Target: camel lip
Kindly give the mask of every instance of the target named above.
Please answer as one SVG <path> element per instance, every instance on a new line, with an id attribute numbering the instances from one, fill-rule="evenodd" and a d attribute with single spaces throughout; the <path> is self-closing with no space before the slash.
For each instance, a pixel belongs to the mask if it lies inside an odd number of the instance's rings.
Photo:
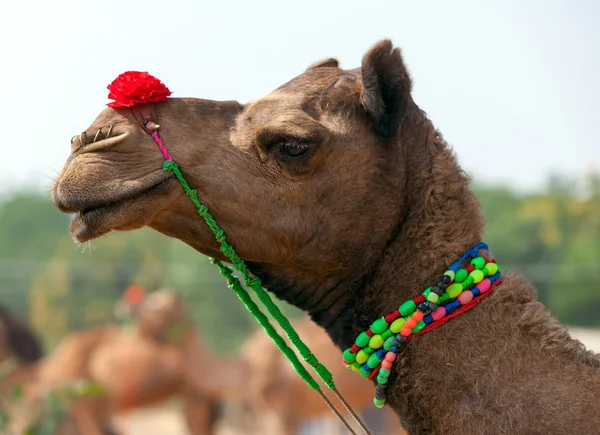
<path id="1" fill-rule="evenodd" d="M 72 236 L 79 242 L 83 243 L 100 237 L 110 230 L 99 230 L 100 224 L 106 220 L 111 214 L 119 212 L 123 208 L 129 205 L 161 192 L 168 188 L 169 184 L 173 181 L 173 177 L 170 175 L 145 188 L 138 191 L 134 194 L 130 194 L 120 198 L 112 200 L 104 204 L 75 211 L 70 227 Z"/>

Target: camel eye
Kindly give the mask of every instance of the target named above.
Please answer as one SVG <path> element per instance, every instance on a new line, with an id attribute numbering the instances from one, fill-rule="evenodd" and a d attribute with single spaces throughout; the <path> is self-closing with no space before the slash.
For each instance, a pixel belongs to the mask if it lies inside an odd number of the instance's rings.
<path id="1" fill-rule="evenodd" d="M 310 151 L 310 147 L 308 144 L 299 142 L 287 142 L 280 145 L 280 153 L 287 157 L 292 158 L 299 158 L 304 156 Z"/>

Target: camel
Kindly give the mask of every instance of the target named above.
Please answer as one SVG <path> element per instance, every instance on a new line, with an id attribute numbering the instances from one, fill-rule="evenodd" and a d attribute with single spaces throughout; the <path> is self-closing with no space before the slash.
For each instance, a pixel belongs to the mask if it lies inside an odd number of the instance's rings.
<path id="1" fill-rule="evenodd" d="M 131 107 L 105 108 L 84 133 L 72 140 L 71 153 L 52 187 L 52 201 L 61 212 L 75 214 L 70 227 L 74 239 L 83 243 L 114 231 L 129 231 L 147 226 L 189 245 L 201 253 L 225 261 L 220 246 L 171 171 L 162 169 L 164 158 L 151 135 L 157 132 L 192 188 L 225 233 L 227 240 L 265 287 L 277 297 L 307 312 L 341 350 L 347 349 L 374 322 L 439 282 L 447 268 L 482 240 L 485 223 L 482 208 L 448 143 L 412 98 L 412 82 L 399 48 L 386 38 L 367 50 L 358 69 L 342 70 L 335 59 L 320 61 L 266 96 L 247 103 L 178 97 Z M 502 274 L 503 282 L 480 303 L 441 326 L 406 343 L 390 369 L 385 398 L 409 434 L 535 434 L 598 433 L 600 422 L 600 358 L 572 336 L 537 299 L 536 289 L 518 271 Z M 481 164 L 493 164 L 493 150 L 482 148 Z M 492 258 L 492 248 L 479 254 Z"/>
<path id="2" fill-rule="evenodd" d="M 287 360 L 273 344 L 268 336 L 261 330 L 257 330 L 247 338 L 240 349 L 242 358 L 250 366 L 251 375 L 246 385 L 246 395 L 249 399 L 244 402 L 242 417 L 247 425 L 240 432 L 248 433 L 248 426 L 254 430 L 250 433 L 281 435 L 296 435 L 301 433 L 301 423 L 312 419 L 327 418 L 335 418 L 323 401 L 315 400 L 314 393 L 297 375 Z M 339 363 L 342 357 L 342 353 L 322 330 L 307 317 L 291 321 L 297 331 L 321 362 L 331 369 L 338 388 L 354 409 L 363 410 L 372 405 L 372 387 L 368 381 L 356 378 L 354 374 Z M 403 434 L 398 429 L 398 419 L 390 410 L 384 409 L 376 422 L 366 422 L 373 434 Z M 332 395 L 331 400 L 336 401 Z"/>
<path id="3" fill-rule="evenodd" d="M 43 356 L 43 346 L 39 338 L 24 321 L 13 314 L 5 307 L 0 304 L 0 415 L 4 411 L 14 420 L 13 410 L 17 405 L 13 399 L 13 394 L 20 385 L 36 377 L 38 368 L 38 363 Z"/>
<path id="4" fill-rule="evenodd" d="M 60 386 L 69 381 L 86 380 L 98 385 L 102 390 L 102 394 L 77 401 L 70 410 L 70 419 L 77 434 L 101 435 L 119 433 L 110 421 L 116 416 L 122 416 L 133 409 L 153 406 L 171 397 L 181 396 L 184 416 L 190 435 L 207 435 L 214 434 L 217 417 L 217 404 L 233 396 L 234 388 L 247 376 L 243 365 L 233 358 L 219 358 L 207 351 L 200 337 L 192 326 L 181 298 L 170 290 L 165 289 L 151 292 L 136 308 L 136 331 L 124 331 L 121 327 L 103 326 L 72 334 L 63 340 L 52 355 L 45 360 L 39 371 L 38 380 L 31 396 L 39 396 L 43 391 Z"/>

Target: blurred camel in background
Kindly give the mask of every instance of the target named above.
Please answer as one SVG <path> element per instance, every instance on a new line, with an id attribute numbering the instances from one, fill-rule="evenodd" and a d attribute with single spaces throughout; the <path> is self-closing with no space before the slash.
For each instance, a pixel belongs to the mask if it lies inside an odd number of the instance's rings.
<path id="1" fill-rule="evenodd" d="M 113 417 L 134 409 L 152 406 L 175 396 L 182 397 L 184 417 L 190 434 L 195 435 L 213 434 L 218 402 L 236 395 L 236 390 L 247 376 L 244 366 L 235 359 L 219 358 L 208 352 L 202 340 L 189 318 L 183 302 L 175 293 L 167 290 L 151 292 L 140 304 L 136 316 L 135 329 L 125 329 L 113 326 L 103 326 L 72 334 L 65 338 L 50 357 L 46 359 L 41 367 L 33 395 L 39 397 L 48 389 L 54 388 L 70 380 L 89 380 L 103 389 L 103 395 L 80 399 L 69 411 L 78 435 L 103 435 L 119 433 L 111 423 Z"/>

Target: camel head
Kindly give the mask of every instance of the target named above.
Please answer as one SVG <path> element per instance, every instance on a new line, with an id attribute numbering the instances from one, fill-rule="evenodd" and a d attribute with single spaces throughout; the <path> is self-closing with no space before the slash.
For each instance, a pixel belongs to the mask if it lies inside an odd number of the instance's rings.
<path id="1" fill-rule="evenodd" d="M 183 332 L 184 334 L 191 325 L 183 299 L 175 292 L 168 289 L 161 289 L 150 293 L 142 300 L 136 312 L 136 317 L 138 328 L 141 333 L 162 341 L 178 340 Z"/>
<path id="2" fill-rule="evenodd" d="M 407 149 L 434 134 L 423 128 L 429 124 L 411 99 L 411 81 L 398 49 L 385 39 L 367 51 L 358 69 L 342 70 L 334 58 L 314 63 L 303 73 L 262 98 L 244 104 L 233 101 L 213 101 L 191 98 L 173 98 L 141 108 L 156 115 L 160 135 L 171 155 L 236 250 L 269 289 L 303 309 L 323 301 L 323 291 L 345 285 L 370 270 L 395 232 L 405 210 Z M 54 184 L 51 198 L 61 211 L 75 214 L 70 228 L 75 239 L 83 243 L 115 230 L 131 230 L 145 226 L 181 240 L 207 255 L 224 259 L 213 236 L 171 172 L 162 170 L 164 158 L 132 109 L 105 109 L 82 135 L 73 140 L 71 154 Z"/>

